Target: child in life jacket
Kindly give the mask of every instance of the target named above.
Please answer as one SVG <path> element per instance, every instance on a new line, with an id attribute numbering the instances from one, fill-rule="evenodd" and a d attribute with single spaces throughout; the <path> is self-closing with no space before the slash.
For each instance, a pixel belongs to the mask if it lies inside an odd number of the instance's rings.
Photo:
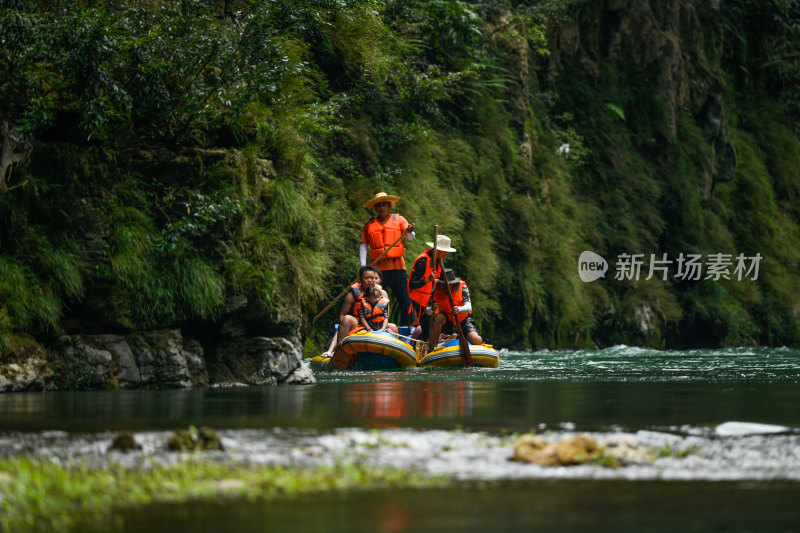
<path id="1" fill-rule="evenodd" d="M 373 286 L 367 289 L 362 296 L 363 300 L 359 310 L 359 330 L 376 331 L 382 331 L 388 328 L 389 303 L 387 299 L 382 298 L 381 292 L 378 288 Z"/>
<path id="2" fill-rule="evenodd" d="M 389 312 L 389 300 L 383 296 L 384 292 L 376 287 L 369 287 L 362 295 L 359 299 L 360 304 L 359 317 L 359 324 L 348 333 L 351 334 L 361 331 L 382 331 L 387 330 L 397 335 L 399 331 L 395 324 L 388 322 Z"/>

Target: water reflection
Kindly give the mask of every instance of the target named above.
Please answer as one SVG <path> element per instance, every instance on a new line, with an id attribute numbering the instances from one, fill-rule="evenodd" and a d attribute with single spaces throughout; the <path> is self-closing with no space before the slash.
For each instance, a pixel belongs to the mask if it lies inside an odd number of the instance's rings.
<path id="1" fill-rule="evenodd" d="M 501 431 L 525 431 L 539 427 L 555 428 L 567 423 L 586 431 L 620 426 L 631 430 L 689 424 L 708 425 L 734 420 L 800 427 L 798 384 L 800 377 L 800 351 L 794 350 L 747 349 L 671 352 L 617 346 L 606 350 L 521 353 L 504 352 L 500 369 L 416 369 L 392 372 L 318 372 L 318 385 L 227 389 L 54 392 L 0 394 L 0 430 L 51 430 L 82 431 L 168 429 L 190 425 L 208 425 L 219 429 L 288 427 L 326 429 L 341 427 L 407 427 Z"/>
<path id="2" fill-rule="evenodd" d="M 383 381 L 371 383 L 354 383 L 344 391 L 344 400 L 350 416 L 362 419 L 367 423 L 379 427 L 396 427 L 407 419 L 430 418 L 463 418 L 472 416 L 472 405 L 473 383 L 468 381 L 455 381 L 441 382 L 433 381 L 415 382 L 411 388 L 407 382 L 397 381 Z"/>
<path id="3" fill-rule="evenodd" d="M 103 391 L 63 391 L 39 393 L 23 393 L 0 395 L 0 429 L 36 430 L 41 429 L 91 430 L 108 429 L 161 429 L 204 424 L 216 427 L 259 427 L 266 420 L 270 420 L 276 425 L 294 419 L 308 417 L 313 410 L 310 406 L 312 391 L 310 387 L 253 387 L 240 389 L 226 389 Z"/>
<path id="4" fill-rule="evenodd" d="M 218 428 L 267 427 L 283 426 L 329 428 L 346 426 L 399 427 L 415 420 L 463 420 L 473 417 L 473 396 L 476 384 L 469 381 L 379 381 L 375 382 L 336 383 L 305 387 L 258 387 L 239 389 L 216 389 L 141 391 L 95 391 L 0 394 L 0 430 L 36 430 L 59 429 L 74 431 L 86 431 L 122 429 L 172 429 L 189 425 L 207 425 Z M 496 384 L 477 384 L 491 404 Z"/>
<path id="5" fill-rule="evenodd" d="M 372 516 L 372 520 L 375 525 L 375 531 L 382 533 L 393 533 L 409 531 L 408 507 L 393 501 L 389 501 L 377 506 L 373 507 L 371 512 Z"/>
<path id="6" fill-rule="evenodd" d="M 450 489 L 353 492 L 263 503 L 229 502 L 213 504 L 189 503 L 183 506 L 167 505 L 150 506 L 145 513 L 138 509 L 123 512 L 125 531 L 171 532 L 175 531 L 214 532 L 222 530 L 245 531 L 271 530 L 298 533 L 336 532 L 361 533 L 412 531 L 416 533 L 440 533 L 445 530 L 466 533 L 516 533 L 529 531 L 594 532 L 646 531 L 655 532 L 692 531 L 797 531 L 796 503 L 800 493 L 799 484 L 707 482 L 709 483 L 549 480 L 488 485 L 478 490 L 471 486 Z"/>

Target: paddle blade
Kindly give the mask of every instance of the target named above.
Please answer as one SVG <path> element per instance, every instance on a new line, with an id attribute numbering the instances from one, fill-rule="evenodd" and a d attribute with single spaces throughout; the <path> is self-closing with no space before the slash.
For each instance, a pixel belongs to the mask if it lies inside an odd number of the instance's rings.
<path id="1" fill-rule="evenodd" d="M 466 368 L 472 368 L 473 364 L 470 350 L 469 343 L 466 338 L 464 338 L 463 334 L 459 334 L 459 348 L 462 359 Z"/>

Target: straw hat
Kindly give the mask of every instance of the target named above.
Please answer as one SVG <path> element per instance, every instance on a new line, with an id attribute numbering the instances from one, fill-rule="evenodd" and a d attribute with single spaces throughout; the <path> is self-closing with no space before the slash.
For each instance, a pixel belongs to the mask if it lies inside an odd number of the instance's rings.
<path id="1" fill-rule="evenodd" d="M 400 198 L 393 195 L 389 195 L 384 192 L 379 192 L 370 200 L 365 203 L 364 207 L 369 209 L 373 208 L 377 204 L 383 202 L 389 202 L 392 206 L 399 202 Z"/>
<path id="2" fill-rule="evenodd" d="M 436 247 L 437 251 L 450 252 L 456 252 L 457 250 L 451 247 L 451 242 L 450 238 L 445 235 L 437 235 L 437 245 Z M 427 245 L 432 248 L 434 247 L 434 242 L 426 242 Z"/>

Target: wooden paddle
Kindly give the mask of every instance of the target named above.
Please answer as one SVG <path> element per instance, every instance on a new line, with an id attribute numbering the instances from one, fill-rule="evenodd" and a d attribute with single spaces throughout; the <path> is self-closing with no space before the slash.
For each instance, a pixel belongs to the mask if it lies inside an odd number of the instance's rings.
<path id="1" fill-rule="evenodd" d="M 453 314 L 453 320 L 457 327 L 459 343 L 459 349 L 465 368 L 472 368 L 473 364 L 471 354 L 469 347 L 469 343 L 464 335 L 462 327 L 457 314 Z M 449 282 L 445 277 L 444 281 L 446 287 L 451 309 L 455 306 Z M 443 275 L 444 275 L 444 267 L 443 260 L 440 260 L 441 267 Z"/>
<path id="2" fill-rule="evenodd" d="M 433 243 L 434 241 L 432 260 L 432 275 L 436 278 L 437 253 L 438 239 L 438 224 L 434 226 L 434 236 Z M 434 299 L 435 287 L 436 279 L 435 279 L 430 282 L 432 285 L 431 291 L 427 307 L 431 307 L 433 303 Z M 433 322 L 435 317 L 435 313 L 428 317 L 429 321 L 429 336 L 433 329 Z M 431 350 L 435 349 L 438 339 L 436 340 L 430 339 Z"/>
<path id="3" fill-rule="evenodd" d="M 337 297 L 317 315 L 314 318 L 312 322 L 314 322 L 326 312 L 351 289 L 351 286 L 359 280 L 360 276 L 352 281 Z M 373 266 L 380 262 L 385 256 L 406 234 L 404 231 L 383 253 L 370 263 Z"/>

